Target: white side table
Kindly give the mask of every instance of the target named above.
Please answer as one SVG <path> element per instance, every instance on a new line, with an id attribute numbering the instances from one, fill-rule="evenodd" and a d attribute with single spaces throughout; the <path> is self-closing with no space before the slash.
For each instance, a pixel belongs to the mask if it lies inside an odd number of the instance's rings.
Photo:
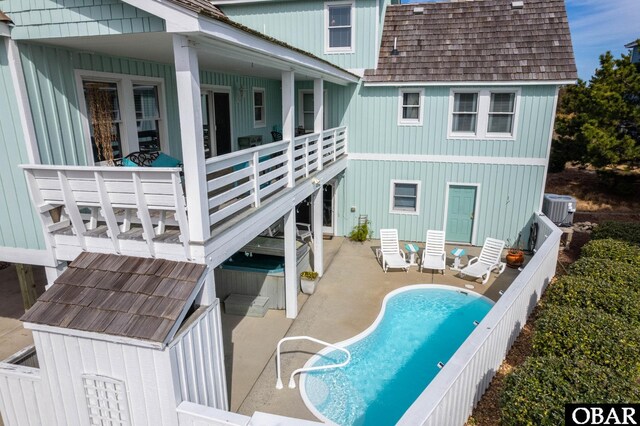
<path id="1" fill-rule="evenodd" d="M 409 264 L 411 266 L 418 266 L 416 257 L 419 250 L 419 247 L 415 244 L 407 243 L 406 245 L 405 243 L 405 248 L 410 255 Z"/>
<path id="2" fill-rule="evenodd" d="M 450 269 L 456 271 L 460 271 L 461 267 L 461 257 L 465 255 L 466 253 L 464 249 L 460 248 L 455 248 L 451 250 L 451 253 L 454 257 L 454 262 Z"/>

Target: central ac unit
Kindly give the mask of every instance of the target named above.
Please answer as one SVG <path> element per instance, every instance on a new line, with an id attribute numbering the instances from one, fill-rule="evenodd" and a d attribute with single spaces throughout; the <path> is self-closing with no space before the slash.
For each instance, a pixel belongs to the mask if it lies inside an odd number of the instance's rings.
<path id="1" fill-rule="evenodd" d="M 559 226 L 571 226 L 573 223 L 573 219 L 576 208 L 576 198 L 567 195 L 547 194 L 545 193 L 543 201 L 542 212 L 555 224 Z"/>

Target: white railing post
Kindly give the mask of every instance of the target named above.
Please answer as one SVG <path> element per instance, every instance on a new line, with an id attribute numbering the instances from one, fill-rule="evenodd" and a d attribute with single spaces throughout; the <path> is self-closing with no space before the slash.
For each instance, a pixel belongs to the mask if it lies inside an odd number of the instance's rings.
<path id="1" fill-rule="evenodd" d="M 146 241 L 150 255 L 155 258 L 154 240 L 155 236 L 154 228 L 150 216 L 146 199 L 140 177 L 137 171 L 132 172 L 132 177 L 134 185 L 134 191 L 136 196 L 137 210 L 137 215 L 142 225 L 143 231 L 143 237 Z"/>
<path id="2" fill-rule="evenodd" d="M 334 128 L 333 133 L 333 161 L 335 162 L 337 158 L 337 128 Z"/>
<path id="3" fill-rule="evenodd" d="M 348 129 L 345 125 L 344 130 L 344 154 L 347 155 L 348 155 Z"/>
<path id="4" fill-rule="evenodd" d="M 254 207 L 256 208 L 260 207 L 260 194 L 259 171 L 259 150 L 253 153 L 252 165 L 253 167 L 254 193 Z"/>
<path id="5" fill-rule="evenodd" d="M 322 159 L 322 152 L 324 125 L 324 99 L 323 78 L 316 78 L 314 81 L 314 86 L 313 90 L 314 96 L 314 133 L 319 133 L 318 148 L 318 155 L 317 170 L 322 170 L 323 166 Z"/>
<path id="6" fill-rule="evenodd" d="M 65 172 L 59 170 L 57 173 L 65 206 L 71 220 L 71 223 L 76 235 L 79 245 L 83 251 L 86 251 L 86 244 L 84 234 L 86 232 L 86 228 L 77 204 L 75 200 Z"/>
<path id="7" fill-rule="evenodd" d="M 307 135 L 304 139 L 304 161 L 305 173 L 305 177 L 309 177 L 309 138 Z"/>
<path id="8" fill-rule="evenodd" d="M 295 132 L 294 107 L 295 101 L 295 90 L 294 71 L 283 71 L 281 75 L 282 83 L 282 106 L 283 140 L 289 141 L 288 154 L 288 163 L 287 167 L 288 173 L 288 180 L 287 187 L 294 187 L 294 182 Z"/>
<path id="9" fill-rule="evenodd" d="M 285 308 L 286 318 L 292 319 L 297 317 L 298 311 L 298 299 L 299 277 L 297 269 L 296 231 L 296 211 L 295 206 L 284 215 L 284 240 L 285 268 L 284 272 L 285 290 Z"/>
<path id="10" fill-rule="evenodd" d="M 113 209 L 104 180 L 103 176 L 101 172 L 95 171 L 94 174 L 94 178 L 97 184 L 98 195 L 100 199 L 100 203 L 102 211 L 102 215 L 105 219 L 108 230 L 107 232 L 113 244 L 116 253 L 120 254 L 120 248 L 118 236 L 120 231 Z"/>

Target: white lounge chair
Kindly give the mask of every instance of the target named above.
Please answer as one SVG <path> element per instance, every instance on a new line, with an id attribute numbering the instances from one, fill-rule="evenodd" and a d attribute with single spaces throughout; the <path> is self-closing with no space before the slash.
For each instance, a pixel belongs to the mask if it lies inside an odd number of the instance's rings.
<path id="1" fill-rule="evenodd" d="M 460 272 L 460 276 L 471 276 L 477 278 L 482 278 L 482 285 L 486 284 L 489 280 L 490 274 L 493 270 L 497 270 L 499 276 L 504 271 L 506 264 L 501 262 L 502 252 L 505 246 L 505 242 L 504 241 L 492 238 L 486 238 L 479 257 L 475 257 L 470 260 L 466 267 L 462 268 Z"/>
<path id="2" fill-rule="evenodd" d="M 312 233 L 310 224 L 304 223 L 296 223 L 296 232 L 297 236 L 301 241 L 305 241 L 308 237 L 310 240 L 312 245 L 313 243 L 313 233 Z"/>
<path id="3" fill-rule="evenodd" d="M 420 272 L 424 269 L 440 270 L 443 274 L 446 267 L 445 238 L 445 231 L 428 230 L 426 234 L 426 240 L 420 265 Z"/>
<path id="4" fill-rule="evenodd" d="M 406 255 L 404 251 L 400 249 L 399 244 L 397 230 L 395 229 L 380 229 L 380 236 L 381 246 L 378 252 L 378 257 L 381 258 L 381 262 L 384 272 L 386 273 L 388 268 L 404 269 L 407 273 L 410 266 L 406 259 Z"/>

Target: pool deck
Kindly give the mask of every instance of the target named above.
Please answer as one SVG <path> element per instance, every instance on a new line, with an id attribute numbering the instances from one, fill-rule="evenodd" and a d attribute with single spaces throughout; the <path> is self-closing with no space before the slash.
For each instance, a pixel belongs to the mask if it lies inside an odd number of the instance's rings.
<path id="1" fill-rule="evenodd" d="M 391 270 L 385 274 L 376 259 L 375 250 L 379 241 L 356 243 L 340 238 L 325 242 L 325 253 L 328 265 L 314 295 L 299 297 L 300 311 L 296 320 L 285 319 L 283 311 L 270 311 L 265 318 L 247 318 L 223 314 L 223 327 L 225 338 L 225 358 L 231 398 L 230 410 L 247 415 L 259 411 L 310 420 L 317 420 L 304 405 L 298 389 L 287 388 L 290 372 L 303 366 L 312 355 L 322 348 L 318 345 L 308 342 L 290 342 L 285 344 L 282 359 L 282 375 L 285 389 L 275 390 L 276 375 L 275 350 L 278 340 L 285 336 L 310 336 L 332 343 L 346 340 L 365 330 L 378 316 L 383 298 L 397 288 L 413 284 L 443 284 L 477 292 L 495 301 L 499 299 L 501 290 L 505 290 L 518 274 L 517 270 L 508 268 L 498 277 L 493 273 L 489 282 L 483 286 L 480 282 L 461 278 L 448 268 L 444 275 L 427 271 L 420 273 L 415 266 L 408 272 Z M 480 247 L 465 247 L 467 253 L 462 260 L 463 266 L 470 257 L 479 254 Z M 448 255 L 447 265 L 453 264 L 453 256 Z M 447 254 L 454 247 L 447 246 Z M 465 288 L 468 284 L 473 285 L 473 289 Z M 424 243 L 418 243 L 422 249 Z"/>

